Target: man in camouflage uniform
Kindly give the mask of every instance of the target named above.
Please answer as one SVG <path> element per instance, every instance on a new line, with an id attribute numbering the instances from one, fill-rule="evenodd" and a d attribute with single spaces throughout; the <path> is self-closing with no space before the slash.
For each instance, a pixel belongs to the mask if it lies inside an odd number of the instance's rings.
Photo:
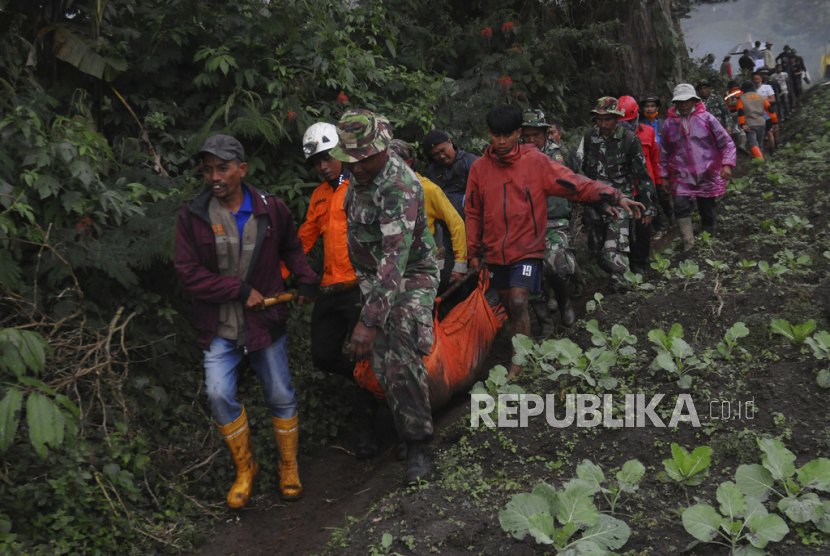
<path id="1" fill-rule="evenodd" d="M 639 139 L 634 132 L 619 125 L 618 119 L 625 114 L 619 109 L 617 99 L 612 97 L 602 97 L 592 112 L 595 116 L 596 125 L 587 131 L 583 139 L 584 156 L 582 166 L 584 175 L 616 188 L 645 205 L 646 211 L 641 221 L 650 234 L 650 226 L 656 205 L 656 194 Z M 632 223 L 629 218 L 614 219 L 592 207 L 586 207 L 583 220 L 588 239 L 589 249 L 596 258 L 600 267 L 611 275 L 611 289 L 615 291 L 623 290 L 625 283 L 623 276 L 629 269 L 629 231 Z"/>
<path id="2" fill-rule="evenodd" d="M 724 100 L 718 95 L 712 95 L 710 84 L 704 80 L 698 83 L 696 88 L 698 93 L 708 112 L 712 114 L 731 136 L 731 122 L 732 120 L 730 112 Z"/>
<path id="3" fill-rule="evenodd" d="M 570 200 L 550 195 L 547 199 L 547 209 L 545 275 L 549 282 L 557 303 L 563 326 L 569 327 L 573 324 L 575 317 L 569 298 L 568 283 L 576 268 L 576 260 L 571 248 L 572 232 L 570 222 L 572 207 Z M 545 113 L 539 109 L 531 109 L 523 111 L 522 139 L 525 144 L 532 144 L 557 163 L 567 167 L 565 156 L 570 157 L 569 153 L 558 144 L 548 138 L 548 130 L 550 126 L 545 119 Z M 553 323 L 548 310 L 547 301 L 542 294 L 532 294 L 530 303 L 542 328 L 542 334 L 547 335 L 553 332 Z"/>
<path id="4" fill-rule="evenodd" d="M 430 464 L 426 446 L 433 433 L 426 369 L 422 356 L 429 354 L 433 340 L 433 308 L 438 282 L 438 271 L 433 237 L 427 226 L 423 189 L 417 176 L 399 157 L 387 148 L 392 138 L 390 121 L 367 110 L 355 109 L 345 112 L 338 124 L 339 143 L 330 153 L 333 158 L 343 161 L 354 177 L 345 199 L 347 218 L 349 255 L 364 298 L 364 306 L 351 338 L 349 349 L 352 360 L 359 361 L 371 357 L 372 367 L 384 391 L 393 414 L 398 435 L 407 445 L 406 483 L 412 483 L 429 478 Z"/>

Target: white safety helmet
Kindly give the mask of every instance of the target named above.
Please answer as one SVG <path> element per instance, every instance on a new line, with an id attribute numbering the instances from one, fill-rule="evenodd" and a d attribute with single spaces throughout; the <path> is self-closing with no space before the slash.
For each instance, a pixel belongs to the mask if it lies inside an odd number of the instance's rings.
<path id="1" fill-rule="evenodd" d="M 335 147 L 338 143 L 338 135 L 336 126 L 332 124 L 323 122 L 314 124 L 307 129 L 303 137 L 302 147 L 306 159 L 319 153 L 328 151 Z"/>

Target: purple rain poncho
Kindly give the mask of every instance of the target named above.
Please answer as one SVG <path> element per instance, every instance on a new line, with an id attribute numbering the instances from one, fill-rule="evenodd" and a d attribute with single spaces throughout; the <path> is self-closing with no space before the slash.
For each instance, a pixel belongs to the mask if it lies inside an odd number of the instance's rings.
<path id="1" fill-rule="evenodd" d="M 725 193 L 725 181 L 720 175 L 723 166 L 728 165 L 734 167 L 736 163 L 736 149 L 733 141 L 726 131 L 713 115 L 706 111 L 704 103 L 698 102 L 690 115 L 684 118 L 672 107 L 668 112 L 668 116 L 661 126 L 660 154 L 661 174 L 664 180 L 669 179 L 671 183 L 673 196 L 704 197 L 717 197 Z"/>

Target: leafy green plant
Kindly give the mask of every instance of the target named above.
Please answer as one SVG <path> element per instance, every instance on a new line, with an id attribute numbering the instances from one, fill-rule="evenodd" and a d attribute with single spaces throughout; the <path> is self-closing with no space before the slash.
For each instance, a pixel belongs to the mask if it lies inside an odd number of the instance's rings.
<path id="1" fill-rule="evenodd" d="M 610 551 L 621 548 L 630 536 L 630 529 L 626 523 L 613 517 L 599 512 L 592 498 L 593 487 L 579 478 L 565 483 L 563 490 L 558 490 L 544 482 L 536 486 L 531 493 L 516 494 L 499 514 L 499 521 L 503 529 L 517 539 L 522 541 L 528 533 L 540 544 L 551 545 L 559 556 L 579 556 L 583 555 L 610 556 Z M 581 529 L 582 533 L 579 538 L 573 538 Z"/>
<path id="2" fill-rule="evenodd" d="M 718 272 L 725 272 L 729 270 L 729 265 L 721 261 L 714 261 L 710 259 L 705 259 L 705 262 L 710 265 L 713 269 Z"/>
<path id="3" fill-rule="evenodd" d="M 655 270 L 665 277 L 666 279 L 670 279 L 671 275 L 668 269 L 670 268 L 671 264 L 670 260 L 655 252 L 654 255 L 654 262 L 652 262 L 650 266 Z"/>
<path id="4" fill-rule="evenodd" d="M 730 361 L 734 350 L 737 346 L 739 338 L 745 337 L 749 334 L 749 330 L 743 322 L 737 322 L 725 333 L 723 342 L 717 344 L 717 352 L 728 361 Z M 747 352 L 742 347 L 741 349 L 745 353 Z"/>
<path id="5" fill-rule="evenodd" d="M 591 386 L 598 386 L 607 390 L 614 389 L 619 381 L 610 375 L 610 368 L 617 363 L 617 358 L 614 352 L 604 348 L 594 348 L 584 352 L 577 344 L 566 338 L 554 340 L 556 348 L 556 359 L 564 367 L 547 376 L 551 380 L 557 380 L 564 375 L 580 378 Z"/>
<path id="6" fill-rule="evenodd" d="M 4 453 L 11 447 L 17 433 L 23 403 L 26 398 L 26 420 L 30 442 L 41 458 L 47 458 L 49 447 L 56 448 L 63 444 L 65 432 L 75 433 L 75 422 L 81 417 L 77 406 L 65 396 L 58 393 L 36 377 L 44 371 L 47 356 L 52 350 L 40 334 L 31 331 L 12 329 L 0 329 L 0 370 L 13 375 L 14 381 L 0 383 L 6 388 L 6 394 L 0 402 L 0 453 Z M 26 375 L 29 370 L 36 376 Z"/>
<path id="7" fill-rule="evenodd" d="M 602 300 L 604 299 L 604 295 L 598 292 L 593 295 L 594 299 L 587 302 L 586 305 L 586 310 L 588 313 L 592 313 L 596 310 L 602 311 Z"/>
<path id="8" fill-rule="evenodd" d="M 768 219 L 766 219 L 759 222 L 759 226 L 764 230 L 766 231 L 770 231 L 771 227 L 773 227 L 775 223 L 774 220 Z"/>
<path id="9" fill-rule="evenodd" d="M 658 354 L 649 368 L 653 371 L 660 369 L 667 371 L 670 377 L 679 379 L 677 383 L 683 389 L 691 388 L 692 383 L 690 372 L 706 368 L 706 363 L 695 356 L 692 348 L 683 339 L 682 325 L 675 323 L 667 336 L 662 330 L 654 329 L 649 332 L 648 336 Z"/>
<path id="10" fill-rule="evenodd" d="M 370 545 L 368 548 L 370 549 L 369 556 L 402 556 L 399 552 L 391 552 L 391 547 L 394 541 L 394 537 L 388 533 L 384 533 L 382 536 L 380 545 Z"/>
<path id="11" fill-rule="evenodd" d="M 748 261 L 747 259 L 743 259 L 739 264 L 738 267 L 742 269 L 747 270 L 751 268 L 756 267 L 758 263 L 754 261 Z"/>
<path id="12" fill-rule="evenodd" d="M 612 326 L 610 335 L 600 331 L 597 320 L 591 320 L 585 325 L 586 330 L 592 334 L 591 342 L 598 347 L 605 347 L 619 356 L 628 357 L 633 357 L 636 353 L 636 349 L 634 346 L 638 341 L 636 336 L 630 334 L 624 326 L 617 324 Z"/>
<path id="13" fill-rule="evenodd" d="M 701 243 L 706 246 L 710 248 L 714 254 L 713 246 L 717 242 L 716 238 L 707 231 L 704 230 L 701 234 Z"/>
<path id="14" fill-rule="evenodd" d="M 801 255 L 796 257 L 792 250 L 788 249 L 784 249 L 784 250 L 776 254 L 780 262 L 784 265 L 791 271 L 793 271 L 800 267 L 808 266 L 812 264 L 812 258 L 807 255 Z"/>
<path id="15" fill-rule="evenodd" d="M 499 400 L 499 396 L 503 394 L 513 394 L 517 395 L 524 394 L 525 390 L 521 387 L 515 384 L 508 384 L 508 372 L 506 368 L 500 364 L 491 369 L 488 378 L 483 382 L 479 381 L 472 387 L 471 394 L 486 394 L 492 397 L 495 402 L 493 409 L 488 413 L 488 416 L 505 414 L 507 409 L 507 405 Z M 483 413 L 484 409 L 478 408 Z"/>
<path id="16" fill-rule="evenodd" d="M 678 264 L 678 270 L 674 272 L 676 276 L 684 280 L 684 292 L 692 280 L 698 280 L 703 278 L 704 274 L 700 270 L 697 264 L 691 260 L 686 260 Z"/>
<path id="17" fill-rule="evenodd" d="M 810 338 L 806 338 L 806 343 L 812 348 L 813 354 L 816 359 L 830 363 L 830 334 L 826 331 L 819 331 Z M 823 388 L 830 388 L 830 366 L 819 371 L 817 378 L 817 384 Z"/>
<path id="18" fill-rule="evenodd" d="M 813 224 L 810 224 L 808 219 L 800 217 L 796 215 L 790 215 L 785 219 L 784 223 L 786 227 L 796 232 L 803 230 L 807 230 L 813 228 Z"/>
<path id="19" fill-rule="evenodd" d="M 639 290 L 647 291 L 654 290 L 655 286 L 649 283 L 644 282 L 644 278 L 642 275 L 635 273 L 631 271 L 625 271 L 624 278 L 628 287 L 632 289 Z"/>
<path id="20" fill-rule="evenodd" d="M 709 446 L 701 446 L 693 450 L 691 454 L 677 443 L 671 443 L 672 459 L 663 460 L 664 471 L 657 475 L 663 480 L 670 480 L 685 486 L 694 486 L 702 483 L 709 474 L 712 450 Z"/>
<path id="21" fill-rule="evenodd" d="M 830 460 L 823 458 L 812 460 L 796 470 L 794 463 L 797 457 L 779 440 L 766 438 L 757 442 L 763 453 L 761 464 L 750 464 L 738 466 L 735 476 L 737 487 L 745 496 L 754 498 L 763 503 L 772 493 L 779 497 L 777 508 L 795 523 L 813 522 L 821 532 L 830 533 L 830 500 L 821 500 L 814 490 L 830 493 Z"/>
<path id="22" fill-rule="evenodd" d="M 556 345 L 555 340 L 547 340 L 539 344 L 535 343 L 531 338 L 521 334 L 517 334 L 512 338 L 512 342 L 514 349 L 514 354 L 512 362 L 523 367 L 532 375 L 534 375 L 543 369 L 549 371 L 553 368 L 543 362 L 556 356 Z"/>
<path id="23" fill-rule="evenodd" d="M 682 519 L 684 527 L 697 541 L 687 546 L 687 550 L 701 542 L 717 544 L 729 547 L 733 556 L 762 556 L 768 543 L 781 541 L 789 531 L 789 527 L 779 516 L 768 512 L 761 502 L 751 497 L 745 497 L 734 483 L 726 481 L 719 486 L 716 493 L 720 511 L 707 504 L 699 504 L 689 507 L 683 512 Z M 749 545 L 741 544 L 747 540 Z M 719 536 L 723 540 L 716 540 Z"/>
<path id="24" fill-rule="evenodd" d="M 787 231 L 785 228 L 778 228 L 775 226 L 771 226 L 770 225 L 769 230 L 773 235 L 781 236 L 786 235 Z"/>
<path id="25" fill-rule="evenodd" d="M 772 198 L 773 194 L 772 192 L 764 192 L 763 194 L 762 192 L 762 196 L 765 200 L 769 200 Z"/>
<path id="26" fill-rule="evenodd" d="M 773 333 L 779 334 L 785 337 L 794 345 L 799 345 L 805 342 L 815 329 L 816 325 L 815 321 L 811 319 L 800 325 L 793 325 L 783 319 L 776 319 L 771 322 L 770 328 Z"/>
<path id="27" fill-rule="evenodd" d="M 758 266 L 759 270 L 763 273 L 767 280 L 770 287 L 772 284 L 772 278 L 778 277 L 779 281 L 783 280 L 780 276 L 787 272 L 787 268 L 778 263 L 776 263 L 771 266 L 766 261 L 759 261 Z"/>
<path id="28" fill-rule="evenodd" d="M 603 486 L 606 482 L 606 478 L 601 468 L 586 459 L 576 467 L 576 472 L 579 479 L 590 484 L 593 489 L 593 494 L 600 493 L 609 505 L 611 514 L 615 513 L 615 509 L 623 494 L 634 494 L 638 489 L 645 472 L 645 467 L 637 460 L 628 460 L 615 475 L 616 482 Z"/>

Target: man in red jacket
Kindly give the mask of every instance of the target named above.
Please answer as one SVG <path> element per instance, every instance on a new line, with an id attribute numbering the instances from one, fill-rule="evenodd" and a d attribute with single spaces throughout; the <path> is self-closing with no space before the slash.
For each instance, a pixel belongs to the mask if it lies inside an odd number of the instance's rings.
<path id="1" fill-rule="evenodd" d="M 541 267 L 546 247 L 547 196 L 553 195 L 580 202 L 616 204 L 638 217 L 643 205 L 626 198 L 619 190 L 576 174 L 564 166 L 556 163 L 533 145 L 519 145 L 522 128 L 522 111 L 516 106 L 501 105 L 492 109 L 487 117 L 491 143 L 482 156 L 472 164 L 468 180 L 465 207 L 470 268 L 478 271 L 485 257 L 493 289 L 498 291 L 501 302 L 507 309 L 513 335 L 530 333 L 528 306 L 529 295 L 541 289 Z M 512 363 L 508 376 L 515 377 L 521 367 Z"/>
<path id="2" fill-rule="evenodd" d="M 206 390 L 213 416 L 231 451 L 237 467 L 237 477 L 227 496 L 229 507 L 238 508 L 247 502 L 259 467 L 254 457 L 246 412 L 236 400 L 237 371 L 245 355 L 259 377 L 270 412 L 280 454 L 280 486 L 283 500 L 297 500 L 302 492 L 297 466 L 298 418 L 285 346 L 287 310 L 281 306 L 268 306 L 265 299 L 285 291 L 280 266 L 282 260 L 299 281 L 300 304 L 317 294 L 317 277 L 308 265 L 289 210 L 281 200 L 242 181 L 247 171 L 243 147 L 234 137 L 217 134 L 207 140 L 197 155 L 201 162 L 201 172 L 210 188 L 189 201 L 179 214 L 174 262 L 181 286 L 194 297 L 194 319 L 199 335 L 197 340 L 205 355 Z"/>

